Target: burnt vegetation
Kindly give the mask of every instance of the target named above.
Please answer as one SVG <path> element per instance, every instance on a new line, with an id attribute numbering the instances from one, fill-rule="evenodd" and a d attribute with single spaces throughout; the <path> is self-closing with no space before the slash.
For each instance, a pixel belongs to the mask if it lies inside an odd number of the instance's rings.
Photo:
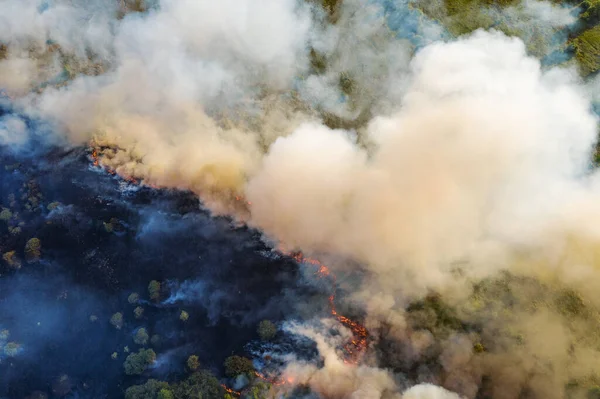
<path id="1" fill-rule="evenodd" d="M 291 290 L 297 277 L 297 266 L 292 259 L 267 258 L 262 254 L 269 251 L 256 232 L 245 228 L 232 230 L 229 220 L 212 218 L 200 209 L 197 197 L 189 193 L 143 188 L 121 191 L 122 183 L 118 177 L 90 169 L 89 153 L 82 149 L 68 152 L 38 149 L 28 155 L 0 152 L 0 310 L 3 316 L 0 322 L 0 397 L 23 398 L 38 395 L 57 397 L 118 398 L 223 398 L 226 393 L 217 376 L 246 374 L 252 378 L 253 367 L 244 350 L 247 342 L 259 339 L 257 327 L 264 316 L 274 321 L 281 320 L 293 307 L 282 293 L 285 285 Z M 191 298 L 182 309 L 180 300 L 167 301 L 176 291 L 174 282 L 206 281 L 209 294 L 220 298 L 216 303 L 207 303 L 200 297 Z M 270 339 L 274 336 L 271 324 L 262 331 Z M 223 364 L 234 352 L 240 355 Z"/>

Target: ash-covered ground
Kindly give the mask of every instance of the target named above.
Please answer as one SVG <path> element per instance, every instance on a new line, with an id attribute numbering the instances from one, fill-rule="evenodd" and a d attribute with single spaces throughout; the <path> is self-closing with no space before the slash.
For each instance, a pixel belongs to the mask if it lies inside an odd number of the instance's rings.
<path id="1" fill-rule="evenodd" d="M 7 336 L 4 342 L 18 344 L 16 353 L 3 353 L 0 362 L 0 398 L 25 398 L 37 391 L 53 397 L 121 398 L 125 388 L 150 376 L 163 380 L 176 379 L 184 373 L 186 359 L 193 354 L 197 355 L 202 366 L 223 377 L 223 359 L 233 354 L 246 354 L 245 345 L 258 338 L 256 325 L 264 319 L 276 322 L 308 312 L 328 311 L 327 300 L 313 285 L 303 282 L 294 259 L 274 254 L 256 231 L 235 225 L 230 219 L 212 217 L 202 209 L 196 195 L 186 192 L 136 186 L 93 166 L 87 148 L 75 148 L 68 151 L 41 146 L 16 154 L 3 147 L 0 157 L 0 187 L 2 211 L 0 226 L 0 252 L 4 255 L 0 280 L 0 328 Z M 122 365 L 128 354 L 149 346 L 156 350 L 157 362 L 141 376 L 125 376 Z M 149 342 L 139 345 L 134 342 L 135 334 L 141 327 L 147 331 Z M 151 281 L 159 282 L 159 292 L 153 300 L 148 288 Z M 111 322 L 111 316 L 122 313 L 122 324 Z"/>

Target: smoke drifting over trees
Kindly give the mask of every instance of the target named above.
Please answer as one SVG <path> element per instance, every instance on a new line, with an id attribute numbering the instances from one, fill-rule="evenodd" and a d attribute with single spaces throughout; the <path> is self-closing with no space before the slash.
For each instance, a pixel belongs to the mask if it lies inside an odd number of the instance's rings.
<path id="1" fill-rule="evenodd" d="M 57 292 L 43 276 L 55 270 L 57 284 L 73 288 L 77 299 L 91 291 L 73 322 L 107 351 L 91 364 L 110 364 L 108 388 L 80 389 L 87 377 L 40 374 L 39 379 L 56 380 L 53 396 L 62 397 L 73 391 L 91 397 L 117 392 L 127 397 L 584 398 L 600 384 L 600 179 L 594 162 L 598 162 L 598 4 L 536 1 L 304 0 L 0 1 L 1 311 L 14 307 L 0 323 L 1 361 L 21 371 L 20 361 L 46 351 L 45 341 L 63 349 L 73 337 L 61 326 L 72 307 L 71 288 Z M 24 398 L 28 394 L 14 387 L 0 393 Z M 30 332 L 28 311 L 43 324 Z M 40 284 L 39 294 L 23 291 Z"/>

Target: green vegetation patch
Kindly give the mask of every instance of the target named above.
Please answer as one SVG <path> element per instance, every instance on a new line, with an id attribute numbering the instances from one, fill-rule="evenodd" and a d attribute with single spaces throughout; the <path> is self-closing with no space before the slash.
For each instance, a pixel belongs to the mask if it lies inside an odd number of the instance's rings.
<path id="1" fill-rule="evenodd" d="M 585 31 L 575 38 L 571 42 L 575 50 L 575 56 L 578 61 L 582 75 L 587 76 L 600 71 L 600 25 L 596 25 L 595 27 Z"/>

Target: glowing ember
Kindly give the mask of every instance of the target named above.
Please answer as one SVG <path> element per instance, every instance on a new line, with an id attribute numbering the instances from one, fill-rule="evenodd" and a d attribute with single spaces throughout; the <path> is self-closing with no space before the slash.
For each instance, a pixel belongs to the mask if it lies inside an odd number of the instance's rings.
<path id="1" fill-rule="evenodd" d="M 223 384 L 221 384 L 221 386 L 226 392 L 235 396 L 240 396 L 241 394 L 241 392 L 236 391 L 230 388 Z"/>
<path id="2" fill-rule="evenodd" d="M 328 267 L 316 259 L 305 257 L 300 253 L 291 254 L 281 251 L 282 253 L 287 254 L 292 257 L 298 262 L 302 264 L 309 264 L 319 267 L 315 274 L 321 278 L 331 277 L 332 292 L 329 298 L 330 312 L 340 323 L 350 329 L 353 335 L 353 339 L 346 343 L 343 347 L 346 356 L 343 362 L 354 364 L 358 363 L 360 357 L 367 348 L 368 332 L 366 328 L 359 323 L 339 314 L 336 309 L 335 304 L 336 280 L 336 276 L 332 273 Z"/>
<path id="3" fill-rule="evenodd" d="M 272 385 L 277 386 L 284 385 L 287 381 L 279 377 L 271 377 L 256 371 L 254 373 L 256 377 L 260 378 L 262 380 L 271 384 Z"/>

